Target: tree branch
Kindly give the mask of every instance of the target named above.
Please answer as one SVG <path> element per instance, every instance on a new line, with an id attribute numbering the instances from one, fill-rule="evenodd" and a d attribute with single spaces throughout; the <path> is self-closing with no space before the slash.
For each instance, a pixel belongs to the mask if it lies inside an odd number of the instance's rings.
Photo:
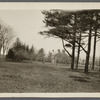
<path id="1" fill-rule="evenodd" d="M 72 57 L 72 56 L 65 47 L 63 39 L 62 38 L 62 42 L 64 50 L 67 52 L 70 57 Z"/>
<path id="2" fill-rule="evenodd" d="M 83 46 L 78 43 L 78 41 L 74 41 L 78 44 L 79 44 L 79 45 L 84 51 L 86 53 L 88 52 L 85 50 Z"/>

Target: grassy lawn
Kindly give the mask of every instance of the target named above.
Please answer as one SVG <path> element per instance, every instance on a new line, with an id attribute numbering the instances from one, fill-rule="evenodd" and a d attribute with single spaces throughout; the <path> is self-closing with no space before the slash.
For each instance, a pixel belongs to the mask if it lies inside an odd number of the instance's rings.
<path id="1" fill-rule="evenodd" d="M 40 62 L 33 62 L 32 64 L 27 62 L 27 63 L 24 62 L 22 63 L 7 62 L 3 61 L 1 62 L 0 63 L 0 92 L 3 93 L 10 93 L 14 92 L 21 93 L 21 92 L 28 93 L 45 92 L 65 92 L 100 92 L 100 81 L 98 73 L 94 71 L 95 72 L 90 73 L 87 75 L 86 76 L 83 72 L 83 70 L 76 71 L 72 71 L 70 70 L 68 64 L 67 66 L 63 65 L 58 65 L 58 66 L 54 64 L 46 63 L 44 64 Z"/>

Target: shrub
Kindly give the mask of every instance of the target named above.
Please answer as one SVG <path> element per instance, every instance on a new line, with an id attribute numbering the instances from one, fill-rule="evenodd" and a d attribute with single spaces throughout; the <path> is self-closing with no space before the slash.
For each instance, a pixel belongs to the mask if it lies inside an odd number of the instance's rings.
<path id="1" fill-rule="evenodd" d="M 7 59 L 5 60 L 10 60 L 10 58 L 13 62 L 15 58 L 15 56 L 14 51 L 11 49 L 9 49 L 8 54 L 6 56 Z"/>

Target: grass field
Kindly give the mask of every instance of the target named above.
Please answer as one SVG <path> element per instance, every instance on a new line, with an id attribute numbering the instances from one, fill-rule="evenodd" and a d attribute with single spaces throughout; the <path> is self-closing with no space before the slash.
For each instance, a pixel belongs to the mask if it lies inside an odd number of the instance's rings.
<path id="1" fill-rule="evenodd" d="M 28 62 L 27 63 L 23 62 L 24 63 L 19 63 L 9 62 L 1 61 L 0 64 L 0 93 L 19 93 L 23 92 L 26 93 L 30 93 L 43 92 L 41 93 L 50 92 L 48 93 L 55 92 L 91 92 L 100 92 L 100 81 L 98 73 L 94 71 L 93 73 L 88 73 L 90 74 L 86 75 L 83 73 L 83 70 L 76 71 L 72 71 L 70 70 L 68 64 L 67 66 L 63 65 L 58 65 L 58 66 L 54 64 L 46 63 L 44 64 L 40 62 L 33 62 L 32 64 Z"/>

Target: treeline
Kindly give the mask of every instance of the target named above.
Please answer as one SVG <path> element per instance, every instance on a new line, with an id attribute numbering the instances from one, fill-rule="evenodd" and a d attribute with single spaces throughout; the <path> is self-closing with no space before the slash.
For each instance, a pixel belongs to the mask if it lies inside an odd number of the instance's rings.
<path id="1" fill-rule="evenodd" d="M 70 63 L 70 61 L 68 57 L 68 55 L 66 55 L 64 50 L 62 50 L 62 53 L 59 49 L 57 53 L 50 52 L 47 54 L 45 54 L 45 52 L 43 48 L 39 49 L 41 50 L 36 50 L 34 46 L 33 45 L 30 47 L 24 43 L 21 42 L 19 38 L 17 38 L 15 42 L 14 41 L 13 45 L 11 49 L 10 48 L 7 55 L 6 56 L 6 60 L 9 61 L 19 62 L 25 60 L 30 60 L 31 62 L 34 61 L 40 61 L 44 63 L 46 62 L 50 62 L 53 63 L 53 60 L 55 64 L 60 63 L 64 63 L 62 64 Z"/>
<path id="2" fill-rule="evenodd" d="M 30 49 L 28 44 L 27 46 L 26 44 L 21 42 L 19 38 L 17 38 L 15 42 L 14 41 L 13 45 L 11 49 L 10 48 L 7 55 L 6 56 L 7 61 L 8 60 L 15 61 L 19 62 L 17 61 L 30 60 L 32 61 L 33 60 L 44 60 L 42 58 L 45 56 L 43 48 L 40 49 L 36 55 L 36 52 L 34 46 L 32 45 Z"/>
<path id="3" fill-rule="evenodd" d="M 42 35 L 46 35 L 50 37 L 51 36 L 57 37 L 62 39 L 62 44 L 64 49 L 67 53 L 71 59 L 71 68 L 72 70 L 75 69 L 77 70 L 78 68 L 79 59 L 80 55 L 80 51 L 84 51 L 86 55 L 86 60 L 84 68 L 84 72 L 87 73 L 88 73 L 89 62 L 90 58 L 91 46 L 91 41 L 93 37 L 94 39 L 93 55 L 92 66 L 92 70 L 94 70 L 95 61 L 96 49 L 96 44 L 98 40 L 99 42 L 100 34 L 100 10 L 78 10 L 74 11 L 58 10 L 52 10 L 48 11 L 42 11 L 45 17 L 43 21 L 48 30 L 46 31 L 38 32 Z M 74 63 L 75 63 L 75 57 L 77 58 L 76 65 L 76 67 Z M 71 52 L 68 51 L 67 48 L 70 48 L 71 50 Z M 75 56 L 75 55 L 77 51 L 77 55 Z"/>

